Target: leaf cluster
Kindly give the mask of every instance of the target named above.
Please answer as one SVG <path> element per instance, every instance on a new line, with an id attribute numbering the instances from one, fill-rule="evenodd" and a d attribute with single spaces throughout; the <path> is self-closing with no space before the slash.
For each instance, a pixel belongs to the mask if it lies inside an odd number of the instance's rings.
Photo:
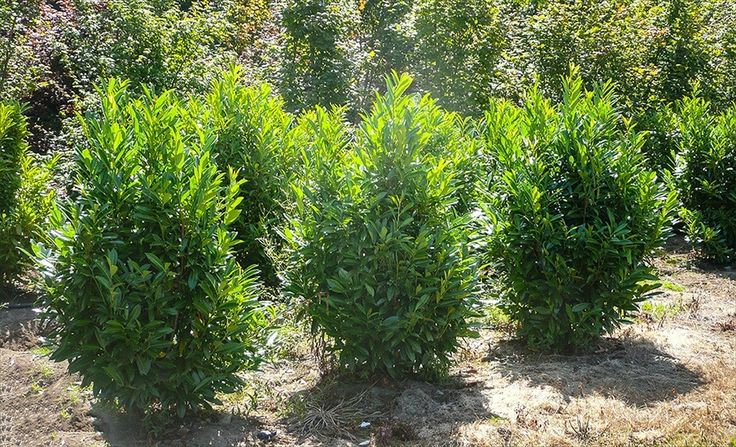
<path id="1" fill-rule="evenodd" d="M 54 158 L 45 163 L 41 163 L 28 153 L 26 139 L 28 135 L 26 119 L 23 115 L 22 106 L 15 102 L 0 103 L 0 285 L 16 277 L 28 267 L 31 261 L 26 254 L 30 249 L 32 240 L 40 240 L 46 237 L 47 221 L 54 199 L 54 193 L 50 185 L 56 159 Z"/>

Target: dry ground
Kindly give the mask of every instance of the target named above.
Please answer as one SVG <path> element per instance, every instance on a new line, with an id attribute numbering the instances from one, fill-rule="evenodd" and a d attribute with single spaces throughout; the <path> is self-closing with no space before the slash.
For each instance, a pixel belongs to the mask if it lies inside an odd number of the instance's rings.
<path id="1" fill-rule="evenodd" d="M 234 446 L 267 445 L 346 446 L 352 445 L 461 446 L 707 446 L 736 447 L 736 271 L 714 269 L 698 263 L 682 244 L 671 248 L 656 261 L 665 283 L 664 293 L 646 305 L 637 322 L 604 339 L 589 354 L 567 356 L 532 353 L 499 328 L 484 330 L 480 339 L 468 340 L 448 381 L 440 385 L 417 382 L 352 384 L 321 377 L 315 360 L 304 347 L 293 349 L 283 360 L 249 376 L 249 389 L 227 397 L 225 407 L 174 428 L 157 441 L 148 440 L 136 422 L 94 403 L 88 391 L 78 387 L 78 378 L 66 374 L 64 365 L 50 362 L 38 338 L 43 332 L 31 309 L 0 310 L 0 446 Z M 266 444 L 255 439 L 258 430 L 276 430 L 276 436 Z M 368 428 L 358 428 L 363 421 L 372 423 Z"/>

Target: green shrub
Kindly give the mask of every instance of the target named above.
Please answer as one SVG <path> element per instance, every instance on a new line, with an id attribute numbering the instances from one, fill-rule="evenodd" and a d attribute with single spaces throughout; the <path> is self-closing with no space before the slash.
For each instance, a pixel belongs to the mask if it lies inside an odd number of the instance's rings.
<path id="1" fill-rule="evenodd" d="M 675 160 L 678 149 L 678 141 L 679 135 L 677 131 L 676 114 L 669 105 L 665 105 L 653 111 L 642 111 L 633 117 L 633 122 L 635 123 L 638 130 L 645 131 L 648 135 L 642 148 L 642 150 L 647 161 L 647 169 L 656 171 L 657 173 L 672 172 L 675 166 Z"/>
<path id="2" fill-rule="evenodd" d="M 695 95 L 682 101 L 679 108 L 680 146 L 676 174 L 676 182 L 678 186 L 683 207 L 681 213 L 689 238 L 701 247 L 704 255 L 718 262 L 732 262 L 736 253 L 736 106 L 721 114 L 715 115 L 709 112 L 710 103 L 699 97 L 697 89 Z"/>
<path id="3" fill-rule="evenodd" d="M 281 50 L 281 67 L 279 75 L 279 91 L 284 98 L 289 110 L 302 110 L 318 105 L 324 106 L 349 104 L 354 92 L 356 73 L 357 50 L 354 39 L 359 23 L 356 3 L 352 0 L 290 0 L 283 12 L 282 23 L 284 30 L 284 39 Z"/>
<path id="4" fill-rule="evenodd" d="M 31 260 L 24 254 L 31 249 L 31 240 L 39 240 L 45 237 L 47 219 L 54 202 L 54 194 L 50 186 L 51 176 L 56 159 L 52 159 L 46 164 L 37 163 L 33 157 L 27 154 L 27 146 L 25 140 L 27 136 L 26 123 L 21 106 L 16 103 L 0 103 L 0 286 L 15 277 L 27 267 Z"/>
<path id="5" fill-rule="evenodd" d="M 22 113 L 22 107 L 16 103 L 0 103 L 0 213 L 7 213 L 14 205 L 16 201 L 16 194 L 21 184 L 20 165 L 27 148 L 26 139 L 28 135 L 25 118 Z"/>
<path id="6" fill-rule="evenodd" d="M 281 224 L 288 206 L 289 184 L 297 169 L 299 158 L 298 132 L 293 129 L 294 117 L 284 111 L 283 101 L 272 94 L 269 86 L 249 87 L 244 85 L 242 68 L 223 74 L 221 80 L 214 82 L 202 114 L 207 126 L 217 134 L 217 140 L 212 148 L 217 162 L 225 172 L 229 168 L 237 169 L 239 178 L 245 182 L 240 191 L 242 213 L 232 225 L 242 243 L 238 246 L 239 260 L 244 264 L 257 264 L 267 282 L 272 285 L 277 283 L 277 270 L 267 252 L 277 250 L 280 242 L 274 231 L 276 226 Z"/>
<path id="7" fill-rule="evenodd" d="M 208 130 L 192 125 L 189 110 L 170 92 L 134 100 L 128 96 L 126 83 L 111 81 L 102 93 L 102 116 L 83 121 L 86 142 L 76 153 L 79 197 L 64 213 L 54 212 L 55 236 L 48 246 L 35 248 L 44 272 L 50 318 L 57 323 L 58 346 L 51 358 L 69 361 L 69 370 L 81 374 L 84 386 L 92 383 L 95 394 L 133 411 L 164 418 L 174 411 L 179 416 L 218 402 L 217 394 L 232 392 L 243 383 L 237 372 L 257 365 L 261 357 L 260 339 L 265 322 L 255 268 L 240 269 L 232 254 L 235 236 L 228 228 L 239 216 L 238 180 L 231 170 L 227 176 L 220 172 L 210 156 L 215 138 Z"/>
<path id="8" fill-rule="evenodd" d="M 418 85 L 433 95 L 446 108 L 468 114 L 480 114 L 496 88 L 497 66 L 505 45 L 503 25 L 499 19 L 498 9 L 488 0 L 425 0 L 418 3 L 416 15 L 416 38 L 415 47 L 417 52 L 415 61 Z"/>
<path id="9" fill-rule="evenodd" d="M 495 130 L 501 135 L 495 139 L 500 175 L 489 208 L 489 246 L 497 270 L 504 310 L 520 325 L 520 334 L 533 346 L 560 350 L 584 346 L 596 337 L 617 327 L 657 285 L 647 259 L 667 236 L 676 200 L 675 193 L 666 195 L 655 174 L 646 170 L 640 150 L 646 135 L 629 130 L 616 106 L 613 90 L 608 83 L 584 92 L 579 76 L 565 81 L 562 102 L 557 109 L 535 89 L 530 92 L 523 107 L 508 121 L 518 124 Z"/>
<path id="10" fill-rule="evenodd" d="M 452 211 L 457 199 L 452 160 L 432 149 L 433 129 L 421 120 L 433 114 L 424 109 L 432 105 L 405 94 L 412 80 L 405 76 L 390 80 L 387 93 L 378 97 L 370 113 L 365 115 L 353 141 L 346 140 L 348 133 L 336 120 L 317 114 L 311 127 L 319 133 L 305 155 L 308 179 L 294 186 L 298 203 L 290 228 L 284 230 L 294 259 L 287 275 L 289 290 L 302 300 L 303 311 L 311 320 L 315 330 L 332 338 L 331 350 L 339 354 L 339 364 L 343 369 L 360 375 L 387 374 L 394 377 L 416 374 L 431 376 L 445 371 L 459 338 L 470 334 L 467 318 L 471 315 L 475 283 L 474 261 L 468 254 L 465 220 Z"/>
<path id="11" fill-rule="evenodd" d="M 691 83 L 701 80 L 716 91 L 725 82 L 715 74 L 723 72 L 722 77 L 727 77 L 728 67 L 725 54 L 720 58 L 724 63 L 709 72 L 707 68 L 716 54 L 716 48 L 725 45 L 726 35 L 715 35 L 715 27 L 705 22 L 714 7 L 708 7 L 698 0 L 609 0 L 598 2 L 576 0 L 571 2 L 549 1 L 535 14 L 528 19 L 527 31 L 521 44 L 528 47 L 525 59 L 536 71 L 545 93 L 556 99 L 561 98 L 563 79 L 571 63 L 579 66 L 580 74 L 586 86 L 611 80 L 616 83 L 620 98 L 619 102 L 626 114 L 634 119 L 638 129 L 650 133 L 643 148 L 650 169 L 660 172 L 673 169 L 676 146 L 676 132 L 669 105 L 689 92 Z"/>
<path id="12" fill-rule="evenodd" d="M 21 185 L 16 194 L 17 199 L 15 204 L 8 212 L 0 213 L 0 285 L 18 277 L 32 267 L 33 261 L 27 254 L 32 251 L 32 242 L 41 241 L 48 239 L 49 217 L 55 203 L 56 195 L 51 185 L 58 160 L 55 156 L 43 164 L 29 155 L 24 155 L 20 164 L 20 171 Z"/>

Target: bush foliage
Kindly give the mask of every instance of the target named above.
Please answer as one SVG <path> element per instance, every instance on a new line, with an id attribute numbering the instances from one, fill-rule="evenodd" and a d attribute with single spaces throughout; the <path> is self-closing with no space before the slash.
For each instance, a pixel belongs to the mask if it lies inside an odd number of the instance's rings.
<path id="1" fill-rule="evenodd" d="M 679 107 L 680 147 L 676 173 L 676 179 L 683 207 L 681 212 L 689 238 L 701 247 L 704 255 L 718 262 L 730 262 L 735 259 L 736 249 L 736 106 L 720 114 L 710 113 L 710 103 L 699 96 L 697 90 L 694 96 L 684 99 Z"/>
<path id="2" fill-rule="evenodd" d="M 617 327 L 657 285 L 647 259 L 666 237 L 676 202 L 675 194 L 666 195 L 655 174 L 646 170 L 640 150 L 645 136 L 628 128 L 616 106 L 612 87 L 606 83 L 590 91 L 584 90 L 579 76 L 565 80 L 562 103 L 556 108 L 536 90 L 532 90 L 521 108 L 515 109 L 509 121 L 519 124 L 494 130 L 502 136 L 496 139 L 500 178 L 493 191 L 490 209 L 490 246 L 502 287 L 502 299 L 505 309 L 520 325 L 520 333 L 531 345 L 556 350 L 585 346 L 594 338 Z"/>
<path id="3" fill-rule="evenodd" d="M 30 31 L 37 23 L 40 0 L 6 0 L 0 6 L 0 100 L 6 100 L 20 97 L 33 88 L 38 76 L 38 68 L 34 61 L 34 54 L 29 45 Z"/>
<path id="4" fill-rule="evenodd" d="M 0 213 L 7 213 L 16 202 L 16 194 L 21 185 L 20 166 L 27 147 L 26 140 L 28 134 L 25 117 L 23 116 L 20 104 L 14 103 L 0 103 Z"/>
<path id="5" fill-rule="evenodd" d="M 26 120 L 22 113 L 22 107 L 16 103 L 0 103 L 0 285 L 14 278 L 28 267 L 31 261 L 25 253 L 31 249 L 31 241 L 46 238 L 46 226 L 49 213 L 53 205 L 54 193 L 50 186 L 52 173 L 56 160 L 52 159 L 47 164 L 40 163 L 27 153 L 26 139 L 28 134 L 26 127 Z"/>
<path id="6" fill-rule="evenodd" d="M 55 236 L 50 245 L 38 247 L 48 295 L 49 316 L 57 322 L 58 345 L 51 358 L 68 361 L 70 371 L 80 373 L 84 385 L 92 383 L 96 395 L 150 416 L 166 416 L 174 410 L 178 416 L 218 402 L 217 394 L 235 391 L 243 383 L 237 372 L 258 365 L 260 358 L 260 338 L 266 322 L 259 299 L 259 284 L 254 267 L 240 268 L 232 254 L 236 238 L 229 226 L 239 218 L 239 182 L 232 170 L 225 176 L 212 161 L 213 134 L 191 123 L 191 112 L 171 92 L 130 99 L 126 82 L 111 81 L 102 93 L 102 116 L 88 118 L 84 123 L 86 142 L 76 153 L 79 197 L 65 212 L 54 212 Z"/>
<path id="7" fill-rule="evenodd" d="M 280 238 L 275 236 L 275 227 L 281 223 L 289 206 L 288 190 L 289 184 L 296 172 L 299 160 L 299 129 L 294 127 L 294 117 L 285 111 L 283 101 L 274 95 L 267 85 L 249 87 L 244 84 L 242 68 L 238 68 L 223 74 L 222 79 L 214 82 L 201 111 L 197 110 L 194 114 L 203 116 L 205 124 L 218 136 L 213 148 L 217 163 L 225 173 L 229 167 L 238 171 L 238 176 L 244 183 L 239 194 L 242 204 L 242 213 L 232 225 L 242 243 L 237 248 L 239 259 L 243 264 L 257 264 L 269 284 L 276 284 L 278 270 L 268 252 L 280 248 Z"/>
<path id="8" fill-rule="evenodd" d="M 215 405 L 218 395 L 242 386 L 238 371 L 258 366 L 269 320 L 261 282 L 309 321 L 343 370 L 363 376 L 437 376 L 446 372 L 459 338 L 471 334 L 480 271 L 500 295 L 501 312 L 519 323 L 520 333 L 534 347 L 558 350 L 581 347 L 619 326 L 658 285 L 648 260 L 669 234 L 678 197 L 685 231 L 709 259 L 724 263 L 736 261 L 736 4 L 727 0 L 283 0 L 7 0 L 0 3 L 0 282 L 15 281 L 27 266 L 29 249 L 34 245 L 48 294 L 48 316 L 55 320 L 56 360 L 66 360 L 101 397 L 149 416 L 179 414 Z M 53 177 L 58 159 L 74 165 Z M 52 183 L 67 200 L 58 209 Z"/>
<path id="9" fill-rule="evenodd" d="M 452 160 L 432 149 L 433 129 L 422 120 L 433 114 L 430 108 L 435 106 L 405 93 L 412 80 L 407 76 L 391 78 L 386 95 L 378 98 L 358 129 L 354 140 L 346 140 L 348 134 L 336 118 L 325 117 L 324 111 L 312 116 L 312 126 L 320 131 L 305 159 L 311 177 L 296 187 L 297 207 L 291 226 L 285 232 L 295 260 L 288 274 L 289 290 L 303 300 L 304 313 L 311 319 L 314 329 L 332 338 L 341 368 L 362 375 L 385 374 L 395 377 L 416 374 L 431 376 L 445 371 L 460 336 L 469 335 L 468 324 L 474 293 L 474 262 L 468 251 L 463 219 L 451 211 L 457 199 Z"/>

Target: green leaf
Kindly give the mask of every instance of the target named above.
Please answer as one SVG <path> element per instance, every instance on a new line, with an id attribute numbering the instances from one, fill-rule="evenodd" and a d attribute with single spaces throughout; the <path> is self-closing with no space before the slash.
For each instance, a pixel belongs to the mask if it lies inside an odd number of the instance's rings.
<path id="1" fill-rule="evenodd" d="M 590 307 L 590 303 L 580 303 L 572 307 L 572 311 L 576 313 L 586 310 Z"/>
<path id="2" fill-rule="evenodd" d="M 115 366 L 111 365 L 107 365 L 102 368 L 111 379 L 121 385 L 124 384 L 124 380 L 118 369 Z"/>

